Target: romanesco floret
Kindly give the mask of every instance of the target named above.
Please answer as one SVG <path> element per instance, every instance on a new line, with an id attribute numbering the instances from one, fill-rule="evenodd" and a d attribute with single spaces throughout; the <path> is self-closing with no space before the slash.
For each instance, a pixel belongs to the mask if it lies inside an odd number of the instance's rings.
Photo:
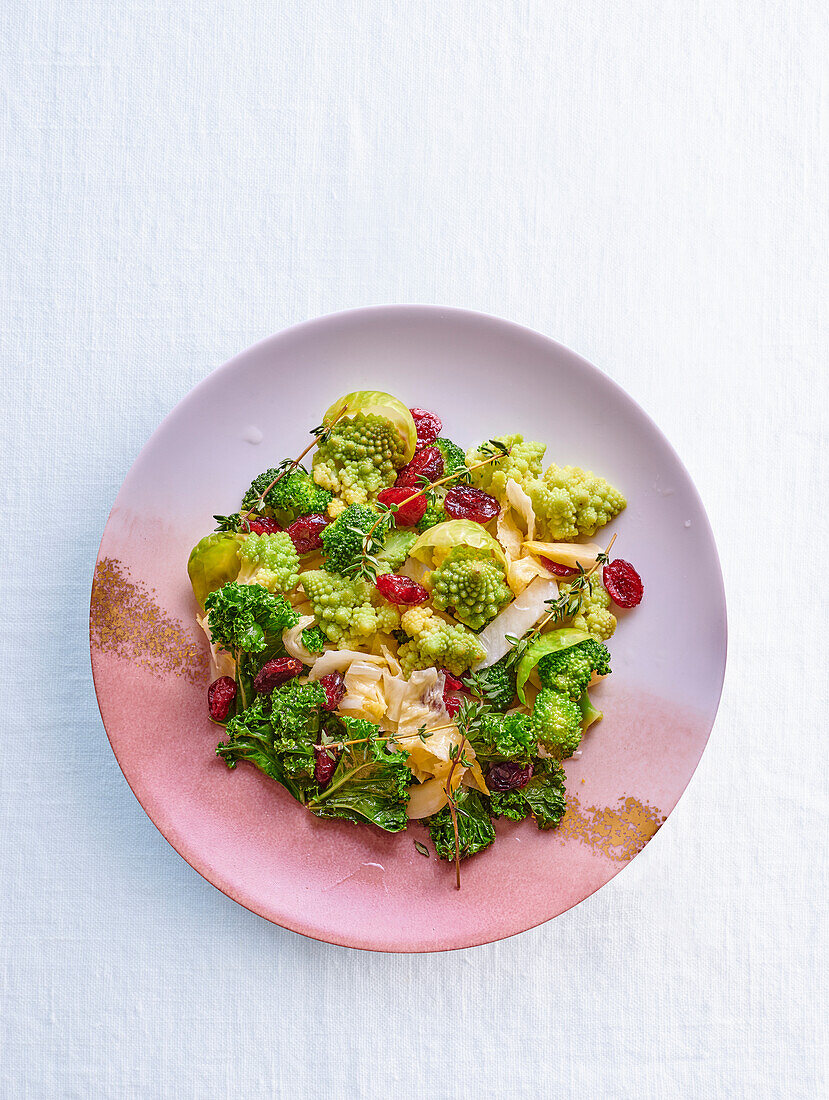
<path id="1" fill-rule="evenodd" d="M 341 421 L 333 426 L 329 437 L 318 446 L 314 459 L 313 472 L 314 481 L 323 488 L 339 494 L 347 504 L 365 504 L 384 488 L 394 484 L 397 470 L 405 464 L 404 445 L 394 424 L 382 416 L 371 414 L 358 414 L 351 419 Z"/>
<path id="2" fill-rule="evenodd" d="M 594 672 L 606 676 L 610 671 L 610 655 L 605 646 L 596 640 L 591 639 L 559 651 L 550 653 L 540 659 L 537 668 L 538 674 L 542 687 L 552 689 L 567 695 L 574 701 L 578 701 L 587 687 Z"/>
<path id="3" fill-rule="evenodd" d="M 285 532 L 259 535 L 251 533 L 244 538 L 239 549 L 241 568 L 236 581 L 241 584 L 259 584 L 270 592 L 289 592 L 295 588 L 299 579 L 299 559 L 291 538 Z"/>
<path id="4" fill-rule="evenodd" d="M 485 650 L 474 634 L 460 624 L 450 624 L 434 614 L 433 610 L 424 604 L 410 608 L 402 614 L 401 628 L 410 639 L 400 646 L 398 655 L 404 675 L 407 679 L 413 670 L 434 667 L 445 668 L 455 676 L 461 676 L 466 670 L 485 658 Z"/>
<path id="5" fill-rule="evenodd" d="M 436 494 L 435 500 L 430 502 L 427 506 L 426 512 L 417 525 L 417 531 L 421 533 L 435 526 L 439 523 L 446 521 L 447 517 L 444 506 L 443 497 Z"/>
<path id="6" fill-rule="evenodd" d="M 385 602 L 375 588 L 362 578 L 347 578 L 321 570 L 312 570 L 301 574 L 301 584 L 312 606 L 314 615 L 327 639 L 340 648 L 364 648 L 378 632 L 389 633 L 400 626 L 400 614 L 396 607 Z"/>
<path id="7" fill-rule="evenodd" d="M 510 478 L 526 489 L 526 484 L 541 476 L 543 458 L 546 450 L 546 445 L 536 441 L 525 441 L 520 433 L 497 438 L 499 442 L 510 448 L 510 453 L 506 456 L 472 471 L 471 477 L 474 485 L 499 499 L 503 503 L 506 498 L 506 483 Z M 473 447 L 466 454 L 467 464 L 471 466 L 487 457 L 480 449 Z"/>
<path id="8" fill-rule="evenodd" d="M 321 535 L 326 571 L 343 573 L 361 557 L 364 536 L 377 520 L 379 516 L 370 508 L 359 505 L 350 505 L 331 523 L 322 530 Z"/>
<path id="9" fill-rule="evenodd" d="M 540 743 L 550 752 L 561 758 L 569 757 L 577 749 L 582 737 L 582 714 L 580 706 L 566 695 L 549 688 L 543 688 L 536 697 L 531 718 L 534 732 Z"/>
<path id="10" fill-rule="evenodd" d="M 454 475 L 465 468 L 466 464 L 465 454 L 462 448 L 448 438 L 438 437 L 432 445 L 439 450 L 444 462 L 444 476 Z"/>
<path id="11" fill-rule="evenodd" d="M 451 610 L 454 616 L 472 629 L 479 629 L 496 616 L 501 608 L 511 600 L 513 594 L 507 584 L 503 567 L 486 552 L 467 547 L 456 547 L 431 575 L 433 603 L 438 610 Z"/>
<path id="12" fill-rule="evenodd" d="M 590 634 L 600 642 L 606 641 L 614 634 L 618 621 L 610 609 L 610 597 L 597 575 L 595 574 L 589 578 L 589 586 L 584 589 L 581 596 L 581 603 L 578 613 L 573 617 L 571 625 Z M 571 585 L 561 584 L 559 588 L 561 595 L 570 591 Z"/>
<path id="13" fill-rule="evenodd" d="M 303 469 L 297 468 L 282 477 L 280 469 L 269 469 L 254 479 L 242 502 L 242 511 L 250 510 L 273 517 L 286 526 L 300 516 L 312 513 L 325 513 L 331 499 L 331 493 L 315 484 L 314 479 Z M 269 486 L 277 478 L 276 484 Z"/>
<path id="14" fill-rule="evenodd" d="M 410 529 L 400 529 L 394 528 L 387 534 L 382 548 L 377 555 L 378 560 L 388 566 L 391 572 L 396 572 L 405 562 L 413 545 L 417 540 L 417 532 Z"/>
<path id="15" fill-rule="evenodd" d="M 579 536 L 591 536 L 608 523 L 626 507 L 625 497 L 604 479 L 577 467 L 569 466 L 561 467 L 553 464 L 546 470 L 542 479 L 534 480 L 524 487 L 532 501 L 536 516 L 546 537 L 554 541 L 572 540 Z"/>

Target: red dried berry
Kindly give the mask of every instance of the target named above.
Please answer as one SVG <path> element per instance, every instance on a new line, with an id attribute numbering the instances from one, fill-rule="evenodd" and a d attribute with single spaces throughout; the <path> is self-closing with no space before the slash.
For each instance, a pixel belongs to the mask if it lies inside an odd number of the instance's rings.
<path id="1" fill-rule="evenodd" d="M 421 493 L 413 497 L 414 488 L 393 487 L 382 490 L 378 495 L 378 502 L 387 506 L 398 505 L 395 515 L 396 525 L 401 526 L 414 526 L 422 519 L 427 509 L 428 503 L 426 496 Z"/>
<path id="2" fill-rule="evenodd" d="M 254 680 L 254 689 L 261 694 L 268 694 L 284 683 L 300 674 L 303 669 L 302 662 L 295 658 L 288 657 L 274 659 L 264 664 Z"/>
<path id="3" fill-rule="evenodd" d="M 328 518 L 320 514 L 311 513 L 297 519 L 287 528 L 287 532 L 292 540 L 298 554 L 304 554 L 322 548 L 321 532 L 329 523 Z"/>
<path id="4" fill-rule="evenodd" d="M 224 722 L 227 718 L 232 704 L 237 694 L 237 686 L 233 678 L 226 676 L 221 676 L 210 684 L 207 691 L 209 715 L 211 719 L 217 722 Z"/>
<path id="5" fill-rule="evenodd" d="M 471 520 L 484 525 L 500 513 L 500 506 L 497 500 L 483 491 L 470 486 L 455 486 L 447 493 L 444 504 L 445 510 L 453 519 L 462 519 Z"/>
<path id="6" fill-rule="evenodd" d="M 458 713 L 461 706 L 461 700 L 451 695 L 444 695 L 443 700 L 445 708 L 450 717 L 454 718 Z"/>
<path id="7" fill-rule="evenodd" d="M 490 791 L 501 792 L 520 789 L 526 786 L 533 774 L 533 763 L 521 764 L 515 761 L 505 761 L 491 765 L 486 780 Z"/>
<path id="8" fill-rule="evenodd" d="M 389 603 L 408 605 L 415 605 L 425 602 L 429 596 L 428 591 L 421 585 L 410 578 L 394 574 L 382 574 L 376 578 L 375 586 Z"/>
<path id="9" fill-rule="evenodd" d="M 617 559 L 603 567 L 603 579 L 604 585 L 614 603 L 623 608 L 632 608 L 639 604 L 643 596 L 643 583 L 637 571 L 630 563 L 621 559 Z"/>
<path id="10" fill-rule="evenodd" d="M 250 531 L 258 535 L 278 533 L 284 531 L 283 527 L 279 524 L 274 519 L 265 517 L 254 517 L 247 521 L 247 525 Z"/>
<path id="11" fill-rule="evenodd" d="M 569 577 L 577 575 L 579 570 L 553 561 L 540 555 L 539 559 L 546 569 L 556 576 L 563 577 Z"/>
<path id="12" fill-rule="evenodd" d="M 337 767 L 338 755 L 333 749 L 320 745 L 314 745 L 315 758 L 314 779 L 318 787 L 324 787 L 329 783 Z"/>
<path id="13" fill-rule="evenodd" d="M 470 690 L 468 686 L 455 676 L 445 669 L 440 669 L 444 676 L 446 690 L 461 692 L 465 694 L 470 694 Z"/>
<path id="14" fill-rule="evenodd" d="M 426 478 L 430 483 L 438 480 L 444 475 L 444 461 L 440 451 L 434 447 L 426 447 L 417 451 L 411 461 L 399 470 L 395 484 L 397 486 L 417 488 L 421 485 L 420 478 Z"/>
<path id="15" fill-rule="evenodd" d="M 326 696 L 326 701 L 322 708 L 329 711 L 334 711 L 344 697 L 346 692 L 343 676 L 340 671 L 335 671 L 325 675 L 319 680 L 320 686 L 324 689 Z"/>
<path id="16" fill-rule="evenodd" d="M 442 429 L 442 421 L 433 413 L 417 408 L 413 408 L 409 410 L 414 420 L 415 424 L 418 444 L 417 449 L 429 446 L 438 438 Z"/>

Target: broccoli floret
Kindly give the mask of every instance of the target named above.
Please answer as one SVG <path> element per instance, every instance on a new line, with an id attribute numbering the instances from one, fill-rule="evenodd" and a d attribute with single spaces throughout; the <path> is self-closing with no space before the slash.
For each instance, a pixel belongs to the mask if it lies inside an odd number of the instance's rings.
<path id="1" fill-rule="evenodd" d="M 409 640 L 400 646 L 398 656 L 404 675 L 407 679 L 413 670 L 434 667 L 445 668 L 455 676 L 460 676 L 468 669 L 482 660 L 486 655 L 483 647 L 476 637 L 461 624 L 450 624 L 434 614 L 433 610 L 424 604 L 409 608 L 404 612 L 400 622 Z"/>
<path id="2" fill-rule="evenodd" d="M 578 701 L 587 687 L 594 672 L 606 676 L 610 671 L 610 654 L 604 645 L 593 639 L 591 639 L 565 649 L 548 654 L 541 658 L 537 666 L 539 679 L 543 688 L 550 688 L 569 696 L 571 700 Z"/>
<path id="3" fill-rule="evenodd" d="M 510 448 L 510 453 L 506 456 L 472 471 L 471 477 L 474 485 L 499 499 L 503 504 L 506 500 L 506 483 L 510 478 L 523 487 L 532 480 L 541 476 L 542 464 L 546 445 L 535 441 L 525 441 L 520 433 L 499 437 L 498 441 Z M 466 454 L 467 465 L 472 466 L 487 457 L 480 449 L 472 447 Z"/>
<path id="4" fill-rule="evenodd" d="M 405 464 L 404 444 L 396 427 L 390 420 L 376 414 L 357 414 L 351 419 L 343 420 L 333 425 L 329 437 L 317 447 L 313 464 L 313 477 L 318 486 L 340 495 L 347 504 L 365 504 L 384 488 L 394 484 L 397 470 Z"/>
<path id="5" fill-rule="evenodd" d="M 531 719 L 534 732 L 539 742 L 550 752 L 561 758 L 569 757 L 577 749 L 582 737 L 582 712 L 580 706 L 566 695 L 549 688 L 543 688 L 536 697 Z"/>
<path id="6" fill-rule="evenodd" d="M 239 584 L 259 584 L 270 592 L 288 592 L 295 588 L 299 579 L 299 559 L 293 542 L 287 533 L 279 533 L 258 535 L 251 533 L 244 538 L 239 549 L 241 568 L 237 579 Z"/>
<path id="7" fill-rule="evenodd" d="M 273 595 L 260 585 L 243 585 L 231 582 L 210 593 L 205 600 L 208 622 L 213 642 L 232 652 L 259 653 L 275 643 L 281 641 L 282 632 L 296 625 L 300 617 L 282 595 Z"/>
<path id="8" fill-rule="evenodd" d="M 405 562 L 413 545 L 417 540 L 417 532 L 410 529 L 400 529 L 394 528 L 387 534 L 382 548 L 376 556 L 379 560 L 387 565 L 391 572 L 396 572 Z"/>
<path id="9" fill-rule="evenodd" d="M 255 478 L 242 501 L 242 511 L 252 510 L 268 516 L 287 526 L 296 518 L 312 513 L 324 513 L 332 497 L 331 493 L 317 485 L 311 475 L 300 467 L 283 476 L 279 468 L 267 470 Z M 276 484 L 270 485 L 277 478 Z M 233 517 L 222 517 L 229 520 Z"/>
<path id="10" fill-rule="evenodd" d="M 580 536 L 592 536 L 626 507 L 625 497 L 604 479 L 577 467 L 569 466 L 562 467 L 552 464 L 545 472 L 543 478 L 534 479 L 523 487 L 530 497 L 544 537 L 554 541 L 572 540 Z"/>
<path id="11" fill-rule="evenodd" d="M 429 502 L 425 513 L 417 525 L 417 531 L 421 533 L 435 526 L 439 523 L 446 521 L 447 517 L 444 506 L 443 498 L 436 495 L 436 499 Z"/>
<path id="12" fill-rule="evenodd" d="M 300 636 L 302 645 L 312 654 L 320 654 L 323 652 L 326 638 L 320 626 L 315 624 L 302 630 Z"/>
<path id="13" fill-rule="evenodd" d="M 563 770 L 558 762 L 548 758 L 536 758 L 533 762 L 533 774 L 530 780 L 523 788 L 502 792 L 491 792 L 489 800 L 491 813 L 515 821 L 523 820 L 531 814 L 540 829 L 550 829 L 556 827 L 566 812 L 566 796 Z"/>
<path id="14" fill-rule="evenodd" d="M 618 621 L 610 609 L 610 597 L 595 572 L 589 579 L 587 587 L 583 589 L 579 611 L 572 619 L 572 626 L 588 633 L 601 642 L 608 640 L 614 634 Z M 561 594 L 569 593 L 571 586 L 567 584 L 560 584 L 559 589 Z"/>
<path id="15" fill-rule="evenodd" d="M 466 547 L 456 547 L 431 575 L 434 606 L 439 610 L 451 610 L 456 618 L 474 630 L 480 629 L 496 615 L 512 598 L 502 565 L 484 551 Z"/>
<path id="16" fill-rule="evenodd" d="M 377 520 L 377 514 L 370 508 L 359 505 L 350 505 L 331 523 L 322 530 L 321 537 L 323 545 L 324 567 L 329 572 L 345 573 L 347 569 L 361 558 L 363 541 L 365 535 Z"/>
<path id="17" fill-rule="evenodd" d="M 465 787 L 459 787 L 455 796 L 459 854 L 461 859 L 474 855 L 490 846 L 495 839 L 495 831 L 483 800 L 477 792 Z M 451 861 L 455 860 L 455 839 L 454 828 L 449 808 L 445 808 L 425 820 L 432 840 L 438 859 Z"/>
<path id="18" fill-rule="evenodd" d="M 486 713 L 481 718 L 477 728 L 470 733 L 470 741 L 480 762 L 509 759 L 518 759 L 527 760 L 536 751 L 538 738 L 533 721 L 529 716 L 521 713 L 508 714 L 494 713 Z"/>
<path id="19" fill-rule="evenodd" d="M 439 436 L 432 445 L 440 451 L 444 462 L 444 476 L 454 475 L 466 468 L 466 461 L 463 449 L 451 440 Z"/>
<path id="20" fill-rule="evenodd" d="M 512 654 L 508 654 L 492 665 L 471 674 L 467 679 L 473 690 L 482 696 L 493 710 L 503 712 L 509 710 L 515 701 L 516 691 L 516 666 L 511 660 Z"/>
<path id="21" fill-rule="evenodd" d="M 301 574 L 301 584 L 312 606 L 314 615 L 325 637 L 340 648 L 348 649 L 366 647 L 376 633 L 389 633 L 400 626 L 400 614 L 397 608 L 383 600 L 376 588 L 361 578 L 348 578 L 321 570 L 313 570 Z"/>

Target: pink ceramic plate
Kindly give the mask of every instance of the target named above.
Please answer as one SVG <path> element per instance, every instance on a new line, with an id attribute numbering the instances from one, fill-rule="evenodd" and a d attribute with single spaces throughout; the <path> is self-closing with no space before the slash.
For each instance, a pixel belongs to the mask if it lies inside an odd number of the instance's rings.
<path id="1" fill-rule="evenodd" d="M 524 931 L 569 909 L 608 881 L 648 842 L 676 804 L 700 759 L 717 709 L 726 658 L 726 617 L 719 561 L 705 512 L 685 469 L 658 429 L 620 388 L 586 361 L 540 334 L 482 314 L 431 307 L 382 307 L 337 314 L 296 326 L 245 351 L 206 379 L 169 415 L 138 457 L 120 491 L 102 539 L 92 594 L 91 643 L 96 691 L 109 740 L 132 790 L 163 835 L 192 866 L 228 896 L 279 925 L 331 943 L 378 950 L 427 951 L 478 945 Z M 463 889 L 455 891 L 451 866 L 419 855 L 412 841 L 425 835 L 419 827 L 394 836 L 366 827 L 316 819 L 250 765 L 229 771 L 214 753 L 218 731 L 206 718 L 207 659 L 185 570 L 190 546 L 213 528 L 212 514 L 233 512 L 252 477 L 279 459 L 299 453 L 324 410 L 340 393 L 376 387 L 442 416 L 445 434 L 463 443 L 516 430 L 549 443 L 547 460 L 593 468 L 624 490 L 630 505 L 615 523 L 617 555 L 635 563 L 645 581 L 646 597 L 637 611 L 624 615 L 611 644 L 614 674 L 594 692 L 606 717 L 585 736 L 582 757 L 567 762 L 569 809 L 558 831 L 542 833 L 530 822 L 497 824 L 497 843 L 463 865 Z"/>

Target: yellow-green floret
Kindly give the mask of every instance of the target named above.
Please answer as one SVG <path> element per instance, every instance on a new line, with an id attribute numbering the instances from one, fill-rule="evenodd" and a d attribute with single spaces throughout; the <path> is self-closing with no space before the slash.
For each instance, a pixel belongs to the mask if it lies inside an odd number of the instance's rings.
<path id="1" fill-rule="evenodd" d="M 301 584 L 312 606 L 314 615 L 327 639 L 340 648 L 365 648 L 377 633 L 390 633 L 400 627 L 400 614 L 396 607 L 386 602 L 373 585 L 361 578 L 351 579 L 321 570 L 313 570 L 301 574 Z"/>
<path id="2" fill-rule="evenodd" d="M 545 471 L 543 478 L 532 480 L 523 487 L 531 498 L 542 536 L 553 541 L 567 541 L 582 536 L 592 536 L 623 510 L 626 505 L 625 497 L 604 479 L 577 467 L 552 465 Z"/>
<path id="3" fill-rule="evenodd" d="M 590 634 L 601 643 L 612 637 L 617 625 L 617 619 L 610 609 L 610 597 L 596 574 L 589 578 L 589 585 L 583 589 L 579 612 L 573 617 L 571 625 Z M 572 586 L 568 584 L 560 584 L 559 589 L 561 595 L 569 593 Z"/>
<path id="4" fill-rule="evenodd" d="M 525 441 L 520 433 L 500 437 L 496 440 L 510 448 L 510 453 L 506 456 L 472 471 L 471 476 L 474 485 L 505 503 L 506 498 L 506 483 L 510 478 L 526 489 L 526 484 L 534 479 L 540 478 L 546 445 L 536 441 Z M 467 453 L 467 464 L 471 466 L 487 457 L 481 450 L 473 446 Z"/>
<path id="5" fill-rule="evenodd" d="M 239 548 L 241 566 L 237 581 L 243 584 L 259 584 L 270 592 L 289 592 L 297 586 L 299 579 L 299 559 L 292 541 L 288 533 L 278 533 L 258 535 L 251 533 L 244 538 Z"/>
<path id="6" fill-rule="evenodd" d="M 512 594 L 507 584 L 503 567 L 484 551 L 463 547 L 456 547 L 441 565 L 432 572 L 431 580 L 433 603 L 438 610 L 450 610 L 455 617 L 474 630 L 478 630 L 497 615 L 500 609 L 510 601 Z"/>
<path id="7" fill-rule="evenodd" d="M 382 416 L 371 414 L 358 414 L 351 419 L 341 421 L 332 427 L 329 438 L 320 444 L 315 454 L 313 466 L 314 481 L 321 487 L 337 494 L 348 504 L 365 504 L 384 488 L 394 484 L 397 470 L 405 464 L 404 445 L 394 424 Z"/>
<path id="8" fill-rule="evenodd" d="M 434 667 L 445 668 L 455 676 L 459 676 L 486 656 L 486 652 L 474 634 L 460 624 L 450 624 L 434 614 L 433 610 L 425 605 L 418 605 L 403 612 L 400 626 L 410 640 L 400 646 L 398 656 L 404 676 L 408 678 L 413 670 Z"/>
<path id="9" fill-rule="evenodd" d="M 539 742 L 550 752 L 560 758 L 570 757 L 578 747 L 582 738 L 582 712 L 580 706 L 566 695 L 549 688 L 543 688 L 536 697 L 531 718 L 533 731 Z"/>

